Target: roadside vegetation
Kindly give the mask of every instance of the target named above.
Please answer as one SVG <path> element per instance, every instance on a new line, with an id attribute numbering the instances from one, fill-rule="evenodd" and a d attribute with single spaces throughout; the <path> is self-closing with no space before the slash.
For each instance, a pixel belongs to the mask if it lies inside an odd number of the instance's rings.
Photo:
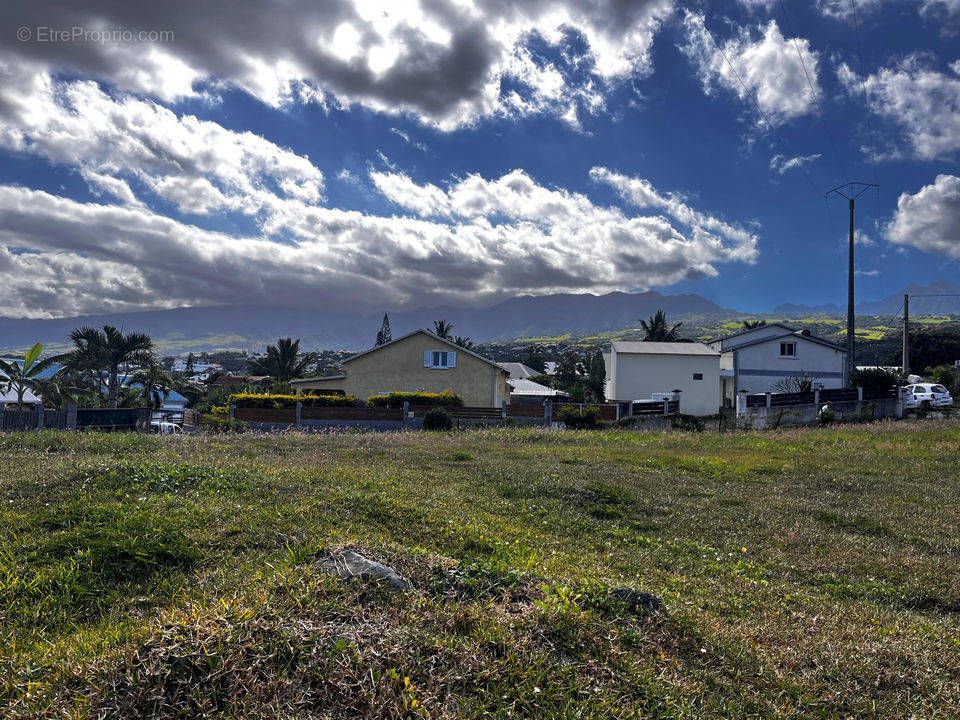
<path id="1" fill-rule="evenodd" d="M 766 433 L 705 434 L 501 429 L 442 433 L 158 436 L 55 432 L 0 434 L 0 700 L 5 718 L 337 717 L 954 718 L 960 714 L 960 522 L 956 468 L 960 450 L 960 422 L 948 419 Z M 394 591 L 372 581 L 335 579 L 323 570 L 330 552 L 348 547 L 389 565 L 409 579 L 415 589 Z M 659 612 L 636 611 L 615 588 L 653 592 L 664 604 Z"/>

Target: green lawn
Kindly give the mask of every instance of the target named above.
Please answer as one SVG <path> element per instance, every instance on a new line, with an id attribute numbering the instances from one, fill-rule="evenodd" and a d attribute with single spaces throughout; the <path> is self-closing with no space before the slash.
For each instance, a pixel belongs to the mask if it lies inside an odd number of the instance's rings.
<path id="1" fill-rule="evenodd" d="M 438 436 L 420 433 L 181 437 L 52 433 L 0 435 L 0 705 L 2 717 L 318 717 L 956 718 L 960 713 L 960 423 L 952 419 L 841 428 L 724 435 L 603 431 L 484 430 Z M 415 591 L 393 592 L 375 583 L 331 579 L 316 566 L 326 551 L 348 545 L 389 563 L 413 580 Z M 619 585 L 654 592 L 664 600 L 660 614 L 634 616 L 608 592 Z"/>

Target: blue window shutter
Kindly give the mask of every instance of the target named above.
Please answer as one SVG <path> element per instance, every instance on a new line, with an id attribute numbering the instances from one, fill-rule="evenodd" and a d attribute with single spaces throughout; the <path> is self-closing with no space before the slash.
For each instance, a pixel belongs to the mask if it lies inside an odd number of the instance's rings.
<path id="1" fill-rule="evenodd" d="M 447 363 L 447 367 L 452 368 L 456 368 L 456 357 L 457 353 L 454 351 L 449 351 L 447 354 L 448 359 Z"/>
<path id="2" fill-rule="evenodd" d="M 424 367 L 432 367 L 432 351 L 424 351 Z"/>

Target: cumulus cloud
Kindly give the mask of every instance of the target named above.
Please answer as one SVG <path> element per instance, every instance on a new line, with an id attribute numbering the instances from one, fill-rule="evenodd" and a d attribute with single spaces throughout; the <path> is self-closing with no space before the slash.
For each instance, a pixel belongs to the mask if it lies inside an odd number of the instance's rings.
<path id="1" fill-rule="evenodd" d="M 775 20 L 754 30 L 742 27 L 736 36 L 723 42 L 721 52 L 699 18 L 687 11 L 685 18 L 687 41 L 682 49 L 695 65 L 705 93 L 711 94 L 716 86 L 732 92 L 743 100 L 752 97 L 773 125 L 779 125 L 797 117 L 811 113 L 815 110 L 816 97 L 810 86 L 820 94 L 818 75 L 819 54 L 811 49 L 809 41 L 803 38 L 784 38 Z M 804 65 L 810 77 L 809 84 L 804 71 Z"/>
<path id="2" fill-rule="evenodd" d="M 772 156 L 770 163 L 770 169 L 775 171 L 781 175 L 792 169 L 799 169 L 817 160 L 821 157 L 821 153 L 816 153 L 810 155 L 787 158 L 786 156 L 779 154 Z"/>
<path id="3" fill-rule="evenodd" d="M 845 63 L 838 68 L 838 77 L 852 96 L 865 92 L 871 111 L 900 127 L 910 147 L 910 152 L 919 158 L 932 159 L 948 155 L 960 149 L 960 60 L 952 63 L 947 73 L 929 67 L 923 57 L 914 54 L 895 66 L 880 69 L 876 74 L 861 78 Z M 900 152 L 879 152 L 878 157 L 896 157 Z"/>
<path id="4" fill-rule="evenodd" d="M 649 73 L 652 40 L 672 6 L 672 0 L 643 0 L 621 3 L 575 0 L 505 2 L 501 0 L 393 2 L 382 0 L 292 0 L 238 4 L 232 0 L 172 1 L 148 5 L 110 0 L 92 5 L 38 0 L 28 3 L 0 3 L 0 27 L 29 29 L 33 36 L 28 42 L 17 42 L 12 31 L 0 41 L 0 54 L 9 61 L 34 63 L 54 72 L 76 73 L 167 101 L 194 95 L 219 84 L 238 87 L 274 107 L 299 100 L 346 105 L 356 103 L 376 111 L 410 114 L 425 122 L 448 130 L 491 115 L 544 112 L 575 119 L 579 101 L 588 108 L 603 100 L 597 88 L 612 81 Z M 585 40 L 586 53 L 579 65 L 588 69 L 586 81 L 532 56 L 526 46 L 533 35 L 560 49 L 571 31 Z M 55 18 L 58 29 L 80 28 L 98 33 L 122 29 L 130 33 L 131 42 L 43 42 L 40 36 Z M 140 41 L 140 32 L 160 33 Z M 504 93 L 504 81 L 517 87 Z"/>
<path id="5" fill-rule="evenodd" d="M 130 180 L 189 214 L 205 214 L 215 212 L 270 213 L 286 200 L 313 203 L 320 201 L 324 185 L 323 174 L 307 159 L 252 133 L 230 131 L 216 123 L 186 115 L 180 116 L 155 102 L 128 96 L 112 97 L 91 81 L 56 81 L 43 70 L 23 75 L 8 67 L 7 75 L 19 81 L 0 87 L 0 147 L 41 157 L 53 163 L 78 169 L 97 194 L 109 194 L 128 204 L 139 204 Z"/>
<path id="6" fill-rule="evenodd" d="M 942 174 L 937 176 L 933 184 L 925 186 L 914 194 L 904 193 L 898 198 L 897 209 L 891 222 L 886 229 L 887 238 L 895 244 L 912 247 L 931 253 L 942 255 L 955 260 L 960 259 L 960 178 L 954 175 Z"/>
<path id="7" fill-rule="evenodd" d="M 139 207 L 85 203 L 22 187 L 0 185 L 0 284 L 9 289 L 0 301 L 0 314 L 39 316 L 189 304 L 260 303 L 297 306 L 321 304 L 330 309 L 421 305 L 427 302 L 475 303 L 529 293 L 606 291 L 664 285 L 717 274 L 716 264 L 755 260 L 756 237 L 699 212 L 674 197 L 661 195 L 642 179 L 637 179 L 660 204 L 658 208 L 689 229 L 678 228 L 664 215 L 628 215 L 618 208 L 595 205 L 585 195 L 543 187 L 519 169 L 493 181 L 472 175 L 443 189 L 387 173 L 371 174 L 375 187 L 399 206 L 422 217 L 380 216 L 289 201 L 273 220 L 286 239 L 283 243 L 264 236 L 242 237 L 202 230 Z M 21 279 L 28 272 L 51 288 L 63 287 L 56 275 L 70 272 L 69 292 L 52 292 L 40 299 Z"/>

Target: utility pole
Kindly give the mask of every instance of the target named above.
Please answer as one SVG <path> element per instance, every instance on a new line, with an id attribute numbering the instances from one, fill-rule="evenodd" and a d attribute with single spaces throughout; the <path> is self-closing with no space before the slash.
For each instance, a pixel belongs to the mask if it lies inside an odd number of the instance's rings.
<path id="1" fill-rule="evenodd" d="M 909 294 L 904 295 L 902 350 L 902 373 L 904 377 L 904 382 L 906 382 L 906 377 L 909 373 L 910 369 L 909 360 Z"/>
<path id="2" fill-rule="evenodd" d="M 856 369 L 855 360 L 855 256 L 854 250 L 855 228 L 855 202 L 858 197 L 871 187 L 876 188 L 879 195 L 879 186 L 875 184 L 856 182 L 852 182 L 829 190 L 824 198 L 828 200 L 831 194 L 836 194 L 848 199 L 849 214 L 848 284 L 846 353 L 847 357 L 845 385 L 851 387 L 853 374 Z"/>

